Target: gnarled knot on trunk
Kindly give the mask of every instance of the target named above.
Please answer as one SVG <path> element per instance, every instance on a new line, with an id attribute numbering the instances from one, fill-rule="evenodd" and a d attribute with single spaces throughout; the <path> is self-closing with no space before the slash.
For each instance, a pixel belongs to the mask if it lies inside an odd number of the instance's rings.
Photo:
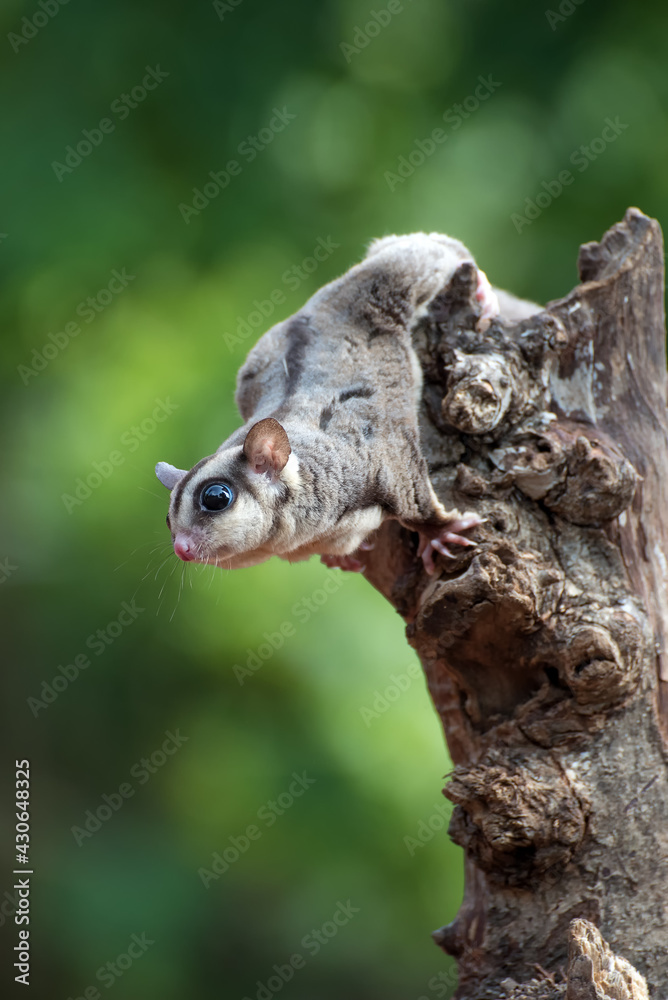
<path id="1" fill-rule="evenodd" d="M 543 745 L 555 745 L 601 727 L 605 714 L 633 695 L 639 683 L 642 660 L 649 641 L 641 611 L 628 599 L 623 606 L 607 606 L 602 595 L 586 594 L 572 584 L 561 569 L 549 563 L 540 551 L 522 551 L 512 540 L 495 537 L 467 558 L 468 566 L 432 580 L 425 589 L 409 631 L 409 640 L 416 644 L 422 657 L 428 656 L 434 676 L 446 670 L 459 684 L 463 707 L 472 726 L 486 733 L 507 719 L 516 718 L 526 737 Z M 539 711 L 544 722 L 554 721 L 550 737 L 531 732 L 529 727 Z"/>
<path id="2" fill-rule="evenodd" d="M 449 828 L 450 837 L 474 857 L 477 865 L 494 878 L 512 885 L 521 885 L 541 874 L 551 871 L 555 879 L 571 858 L 584 837 L 587 825 L 588 805 L 581 790 L 576 790 L 568 776 L 558 767 L 532 749 L 524 751 L 505 749 L 489 749 L 482 761 L 472 767 L 458 766 L 443 793 L 456 805 Z"/>
<path id="3" fill-rule="evenodd" d="M 643 653 L 643 634 L 639 622 L 631 615 L 620 609 L 598 609 L 598 621 L 580 621 L 569 628 L 565 627 L 559 669 L 564 681 L 573 693 L 579 711 L 585 715 L 604 711 L 620 703 L 635 690 L 639 680 Z"/>
<path id="4" fill-rule="evenodd" d="M 570 934 L 568 984 L 564 1000 L 649 1000 L 646 981 L 627 960 L 614 954 L 595 926 L 586 920 L 576 919 L 571 923 Z"/>
<path id="5" fill-rule="evenodd" d="M 549 371 L 555 349 L 567 343 L 563 323 L 556 317 L 543 312 L 510 328 L 501 320 L 495 320 L 484 332 L 477 329 L 476 274 L 473 264 L 463 263 L 441 296 L 435 298 L 427 315 L 414 333 L 414 341 L 424 373 L 424 399 L 431 422 L 445 433 L 468 435 L 483 444 L 494 442 L 512 429 L 544 411 Z"/>
<path id="6" fill-rule="evenodd" d="M 594 924 L 582 918 L 576 918 L 570 922 L 568 929 L 568 965 L 558 973 L 549 973 L 536 962 L 535 969 L 536 976 L 528 981 L 519 982 L 510 977 L 500 980 L 497 989 L 486 993 L 485 1000 L 564 1000 L 650 1000 L 646 981 L 627 960 L 620 956 L 615 955 Z M 440 936 L 447 935 L 448 927 L 434 933 L 437 943 L 441 943 Z M 462 957 L 473 957 L 466 954 Z"/>
<path id="7" fill-rule="evenodd" d="M 533 429 L 513 436 L 489 455 L 498 468 L 512 477 L 520 490 L 533 500 L 541 500 L 547 508 L 577 525 L 597 525 L 616 517 L 631 504 L 639 479 L 635 469 L 618 448 L 603 432 L 587 425 L 555 420 L 543 429 Z"/>

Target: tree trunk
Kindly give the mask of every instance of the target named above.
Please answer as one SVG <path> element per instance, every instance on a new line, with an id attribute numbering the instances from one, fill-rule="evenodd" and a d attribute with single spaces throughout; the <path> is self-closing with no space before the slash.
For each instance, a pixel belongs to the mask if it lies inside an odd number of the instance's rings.
<path id="1" fill-rule="evenodd" d="M 657 223 L 633 208 L 600 241 L 580 248 L 581 283 L 570 295 L 516 326 L 496 321 L 484 334 L 476 333 L 475 283 L 471 266 L 464 264 L 415 334 L 425 375 L 421 433 L 435 488 L 446 508 L 473 509 L 487 519 L 472 548 L 428 578 L 416 556 L 417 538 L 395 522 L 385 523 L 367 560 L 367 576 L 405 618 L 408 640 L 419 653 L 455 766 L 444 793 L 455 805 L 449 833 L 465 852 L 466 890 L 458 918 L 433 934 L 439 946 L 459 960 L 459 998 L 631 998 L 649 996 L 668 997 L 668 772 L 665 740 L 668 680 L 668 429 L 661 231 Z"/>

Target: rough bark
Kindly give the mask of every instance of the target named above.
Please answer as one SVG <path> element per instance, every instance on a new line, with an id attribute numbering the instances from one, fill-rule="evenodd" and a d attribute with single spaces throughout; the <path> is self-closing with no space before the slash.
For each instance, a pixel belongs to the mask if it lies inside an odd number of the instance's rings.
<path id="1" fill-rule="evenodd" d="M 464 264 L 417 331 L 416 341 L 425 376 L 422 422 L 423 445 L 437 493 L 446 506 L 476 511 L 487 519 L 471 548 L 429 578 L 416 557 L 417 538 L 395 522 L 383 525 L 365 573 L 407 621 L 407 637 L 420 656 L 455 767 L 444 793 L 455 805 L 449 833 L 465 853 L 466 893 L 457 920 L 433 934 L 439 946 L 459 959 L 459 998 L 629 998 L 650 997 L 668 997 L 668 762 L 664 740 L 668 670 L 668 431 L 663 282 L 663 248 L 659 224 L 632 208 L 600 241 L 580 248 L 580 283 L 570 295 L 516 326 L 497 321 L 483 334 L 476 332 L 477 307 L 472 269 Z"/>

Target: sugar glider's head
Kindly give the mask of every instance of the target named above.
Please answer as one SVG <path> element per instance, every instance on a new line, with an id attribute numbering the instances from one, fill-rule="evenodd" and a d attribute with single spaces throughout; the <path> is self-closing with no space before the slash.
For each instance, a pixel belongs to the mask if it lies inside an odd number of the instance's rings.
<path id="1" fill-rule="evenodd" d="M 275 550 L 277 528 L 283 520 L 280 513 L 290 487 L 298 485 L 298 460 L 291 450 L 287 434 L 281 424 L 273 418 L 266 418 L 253 425 L 240 445 L 222 448 L 215 454 L 200 461 L 188 472 L 162 462 L 156 466 L 156 477 L 172 492 L 167 523 L 171 531 L 175 553 L 181 560 L 212 564 L 230 568 L 249 566 L 269 558 Z"/>

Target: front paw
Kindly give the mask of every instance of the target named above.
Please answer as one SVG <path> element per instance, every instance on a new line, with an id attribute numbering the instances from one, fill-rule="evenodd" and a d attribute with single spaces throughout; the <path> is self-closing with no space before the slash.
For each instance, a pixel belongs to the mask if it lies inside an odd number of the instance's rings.
<path id="1" fill-rule="evenodd" d="M 450 561 L 457 557 L 448 547 L 455 545 L 467 548 L 475 547 L 476 543 L 461 533 L 482 525 L 483 521 L 477 514 L 469 513 L 451 519 L 443 525 L 432 532 L 420 531 L 420 547 L 419 552 L 427 573 L 433 575 L 436 571 L 433 555 L 436 551 Z"/>

